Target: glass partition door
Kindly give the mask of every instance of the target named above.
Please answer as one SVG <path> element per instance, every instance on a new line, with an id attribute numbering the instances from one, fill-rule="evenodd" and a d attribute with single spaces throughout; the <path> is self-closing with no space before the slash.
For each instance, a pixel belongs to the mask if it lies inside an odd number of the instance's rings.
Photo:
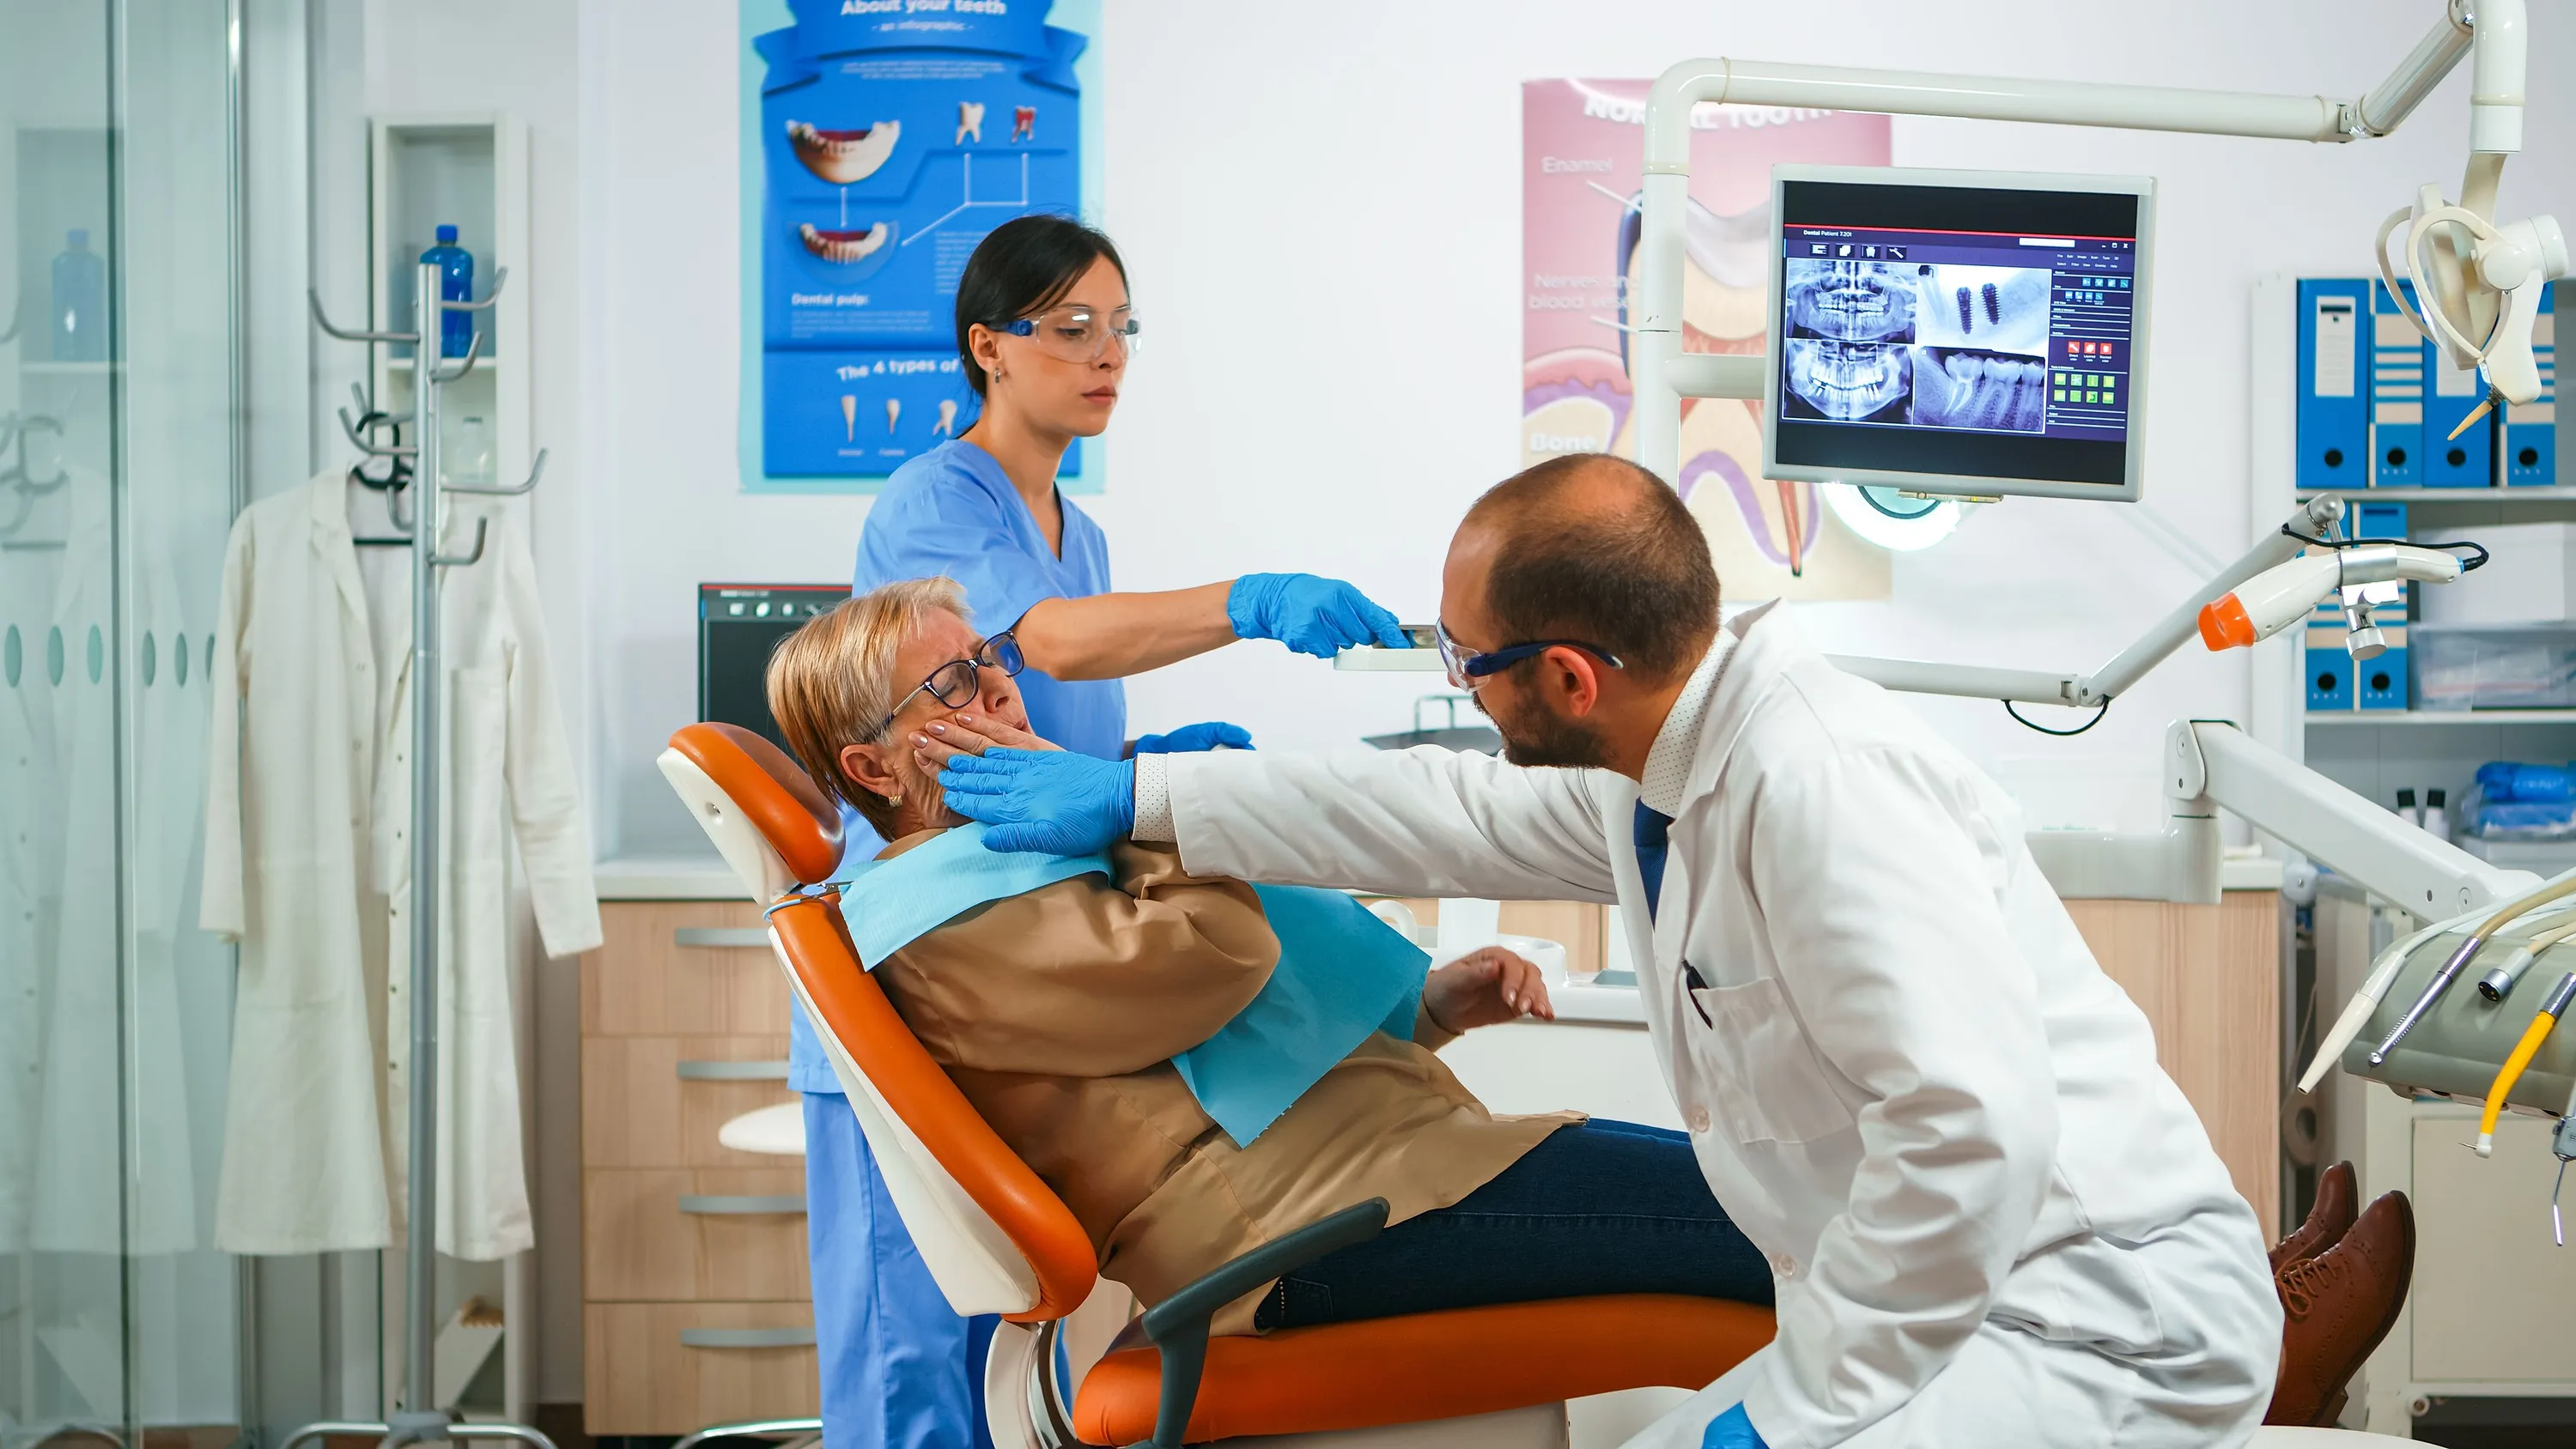
<path id="1" fill-rule="evenodd" d="M 210 1243 L 233 988 L 233 951 L 195 928 L 210 639 L 223 546 L 238 496 L 232 22 L 225 0 L 0 0 L 0 319 L 0 524 L 0 1449 L 61 1437 L 224 1446 L 242 1426 L 238 1272 Z"/>

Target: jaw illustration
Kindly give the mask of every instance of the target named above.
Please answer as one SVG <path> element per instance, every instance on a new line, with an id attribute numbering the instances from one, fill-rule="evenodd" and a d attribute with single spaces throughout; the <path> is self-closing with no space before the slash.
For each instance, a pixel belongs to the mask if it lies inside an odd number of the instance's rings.
<path id="1" fill-rule="evenodd" d="M 799 236 L 807 252 L 822 260 L 845 264 L 861 261 L 879 250 L 891 236 L 888 223 L 879 222 L 868 228 L 840 230 L 819 228 L 810 223 L 800 224 Z"/>
<path id="2" fill-rule="evenodd" d="M 1912 422 L 1931 426 L 2035 432 L 2043 428 L 2047 365 L 2042 359 L 1959 349 L 1927 349 L 1927 363 L 1918 370 Z"/>
<path id="3" fill-rule="evenodd" d="M 1903 398 L 1912 380 L 1912 359 L 1908 348 L 1885 344 L 1808 338 L 1791 340 L 1787 346 L 1785 382 L 1791 391 L 1826 417 L 1845 421 L 1867 418 Z"/>
<path id="4" fill-rule="evenodd" d="M 893 151 L 900 136 L 900 124 L 892 120 L 854 129 L 824 129 L 805 122 L 789 121 L 786 126 L 793 150 L 802 164 L 820 180 L 842 186 L 866 179 L 882 167 Z"/>

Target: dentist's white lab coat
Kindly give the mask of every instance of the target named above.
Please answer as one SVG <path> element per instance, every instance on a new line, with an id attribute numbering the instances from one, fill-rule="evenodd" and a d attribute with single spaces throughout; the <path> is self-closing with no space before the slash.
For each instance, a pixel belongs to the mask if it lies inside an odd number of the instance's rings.
<path id="1" fill-rule="evenodd" d="M 342 474 L 328 470 L 303 487 L 259 501 L 237 519 L 228 547 L 212 663 L 202 928 L 242 941 L 214 1245 L 237 1254 L 290 1254 L 386 1247 L 400 1224 L 409 1145 L 411 713 L 409 551 L 385 551 L 363 570 L 352 541 Z M 601 940 L 587 829 L 550 677 L 534 570 L 525 540 L 505 508 L 452 507 L 444 551 L 470 551 L 478 513 L 492 519 L 484 558 L 446 572 L 442 608 L 445 732 L 439 1055 L 439 1250 L 468 1259 L 502 1258 L 534 1244 L 524 1177 L 508 958 L 510 837 L 515 836 L 545 952 L 559 958 L 595 948 Z"/>
<path id="2" fill-rule="evenodd" d="M 2012 801 L 1880 688 L 1832 668 L 1776 605 L 1730 624 L 1737 642 L 1705 714 L 1651 927 L 1634 850 L 1635 783 L 1604 771 L 1528 770 L 1440 750 L 1323 757 L 1230 752 L 1164 757 L 1175 830 L 1193 872 L 1439 896 L 1582 899 L 1622 904 L 1652 1039 L 1715 1195 L 1778 1275 L 1779 1338 L 1636 1442 L 1695 1447 L 1708 1420 L 1739 1400 L 1772 1449 L 1827 1446 L 2234 1445 L 2251 1436 L 2272 1388 L 2282 1321 L 2257 1224 L 2184 1097 L 2158 1066 L 2148 1022 L 2096 963 L 2026 849 Z"/>

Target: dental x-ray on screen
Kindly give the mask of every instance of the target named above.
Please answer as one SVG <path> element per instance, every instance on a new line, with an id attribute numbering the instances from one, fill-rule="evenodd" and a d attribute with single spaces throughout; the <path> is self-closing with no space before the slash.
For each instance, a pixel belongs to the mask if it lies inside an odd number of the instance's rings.
<path id="1" fill-rule="evenodd" d="M 2144 180 L 1781 165 L 1774 170 L 1778 322 L 1772 333 L 1765 434 L 1766 471 L 1775 478 L 1884 484 L 1926 492 L 2136 498 L 2139 457 L 2135 436 L 2143 371 L 2152 181 Z"/>

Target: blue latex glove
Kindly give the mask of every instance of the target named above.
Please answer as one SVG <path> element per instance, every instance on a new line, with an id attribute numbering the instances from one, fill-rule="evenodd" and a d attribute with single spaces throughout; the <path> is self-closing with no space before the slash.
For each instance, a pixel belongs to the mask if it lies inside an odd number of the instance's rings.
<path id="1" fill-rule="evenodd" d="M 1345 647 L 1371 644 L 1389 648 L 1410 647 L 1396 616 L 1374 603 L 1349 583 L 1307 574 L 1248 574 L 1237 579 L 1229 592 L 1227 610 L 1229 621 L 1238 637 L 1274 639 L 1303 654 L 1328 659 Z"/>
<path id="2" fill-rule="evenodd" d="M 1135 766 L 1132 761 L 1109 761 L 1071 752 L 995 748 L 982 755 L 957 755 L 941 772 L 939 780 L 951 809 L 990 826 L 983 844 L 990 850 L 1077 855 L 1102 849 L 1131 833 L 1134 825 Z"/>
<path id="3" fill-rule="evenodd" d="M 1168 733 L 1143 735 L 1136 740 L 1132 751 L 1133 755 L 1202 752 L 1218 748 L 1253 749 L 1252 738 L 1247 730 L 1233 724 L 1221 722 L 1204 722 L 1180 727 Z"/>
<path id="4" fill-rule="evenodd" d="M 1711 1421 L 1703 1436 L 1701 1449 L 1768 1449 L 1767 1445 L 1753 1427 L 1743 1406 L 1739 1403 Z"/>

